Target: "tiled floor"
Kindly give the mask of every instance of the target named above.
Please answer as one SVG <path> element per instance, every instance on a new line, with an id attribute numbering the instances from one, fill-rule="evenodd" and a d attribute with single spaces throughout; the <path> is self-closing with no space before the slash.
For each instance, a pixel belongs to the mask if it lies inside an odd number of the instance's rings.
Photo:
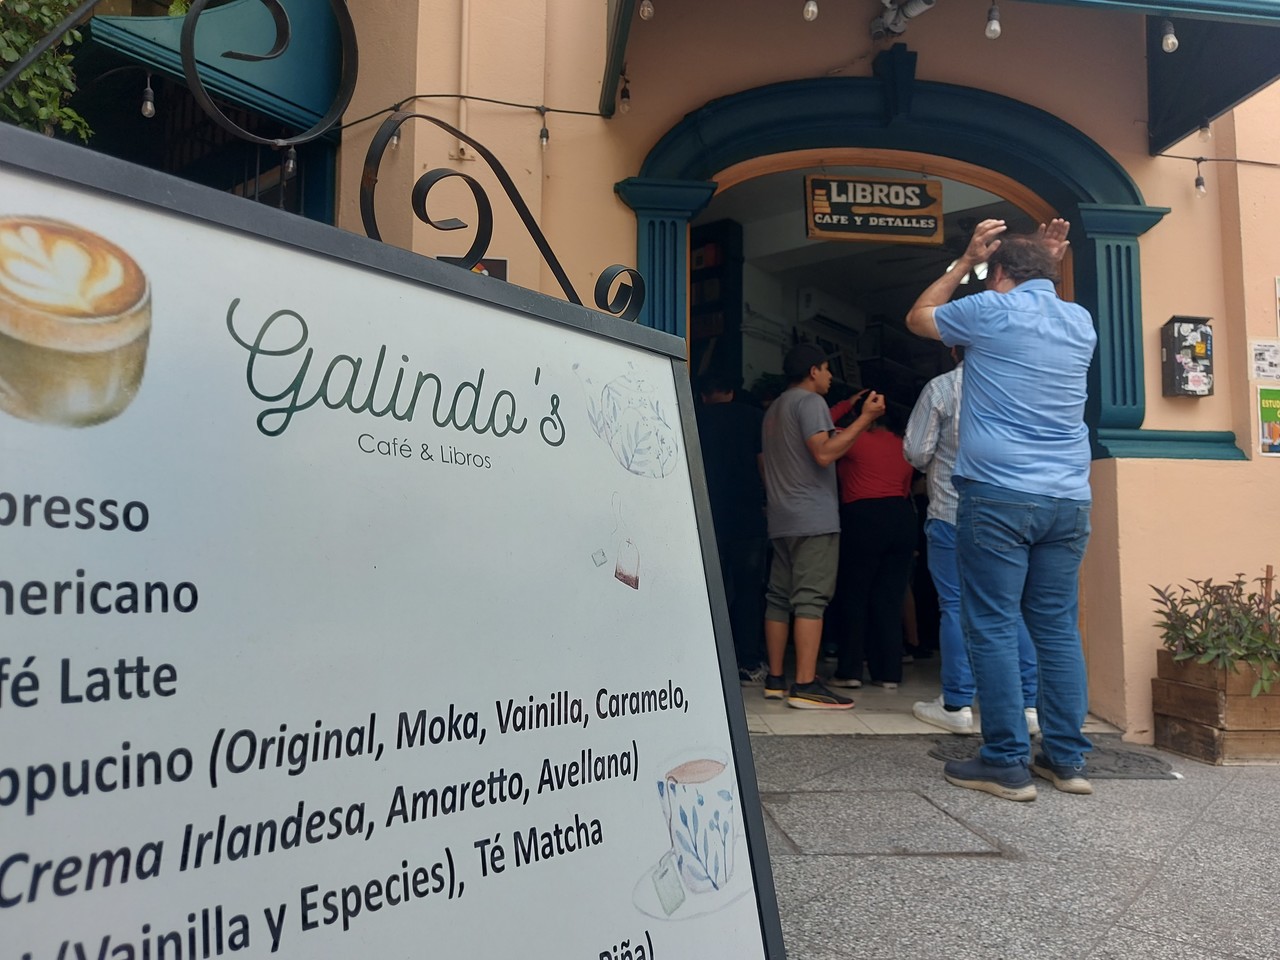
<path id="1" fill-rule="evenodd" d="M 912 714 L 912 703 L 936 698 L 941 690 L 938 681 L 939 659 L 935 657 L 905 665 L 903 682 L 897 690 L 889 691 L 879 687 L 865 686 L 861 689 L 836 691 L 855 699 L 856 707 L 845 711 L 799 710 L 787 706 L 784 700 L 764 700 L 761 686 L 742 687 L 749 732 L 757 734 L 792 735 L 835 734 L 863 735 L 886 734 L 938 734 L 941 730 L 916 719 Z M 1118 728 L 1090 716 L 1084 727 L 1084 733 L 1119 733 Z"/>

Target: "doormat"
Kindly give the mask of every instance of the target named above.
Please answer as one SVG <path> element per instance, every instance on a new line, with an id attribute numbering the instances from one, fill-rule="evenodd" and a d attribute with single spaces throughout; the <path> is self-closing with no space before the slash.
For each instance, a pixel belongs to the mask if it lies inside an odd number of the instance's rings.
<path id="1" fill-rule="evenodd" d="M 1171 765 L 1160 757 L 1121 745 L 1118 739 L 1106 739 L 1096 736 L 1091 738 L 1094 744 L 1094 750 L 1086 755 L 1087 776 L 1092 779 L 1119 779 L 1172 780 L 1181 778 L 1172 771 Z M 979 737 L 963 737 L 953 736 L 943 740 L 937 740 L 927 755 L 943 761 L 972 759 L 977 754 L 982 742 Z"/>

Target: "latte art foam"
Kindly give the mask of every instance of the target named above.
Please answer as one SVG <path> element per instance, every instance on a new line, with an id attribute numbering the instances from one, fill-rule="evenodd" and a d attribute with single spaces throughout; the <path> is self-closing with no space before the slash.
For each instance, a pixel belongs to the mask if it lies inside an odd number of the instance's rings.
<path id="1" fill-rule="evenodd" d="M 87 426 L 113 418 L 127 407 L 138 390 L 144 370 L 151 323 L 150 292 L 147 279 L 135 261 L 119 247 L 100 236 L 71 224 L 42 217 L 0 217 L 0 409 L 23 419 L 67 426 Z"/>
<path id="2" fill-rule="evenodd" d="M 90 250 L 80 242 L 57 232 L 42 230 L 30 224 L 0 230 L 0 286 L 11 296 L 61 312 L 85 315 L 102 314 L 104 302 L 124 286 L 124 266 L 119 258 L 106 249 Z"/>

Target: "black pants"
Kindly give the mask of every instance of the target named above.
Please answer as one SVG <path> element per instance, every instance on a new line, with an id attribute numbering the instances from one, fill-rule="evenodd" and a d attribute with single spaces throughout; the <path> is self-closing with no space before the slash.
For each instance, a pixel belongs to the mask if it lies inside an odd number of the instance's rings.
<path id="1" fill-rule="evenodd" d="M 739 667 L 754 669 L 766 660 L 763 635 L 767 549 L 767 540 L 762 537 L 720 541 L 719 556 L 733 640 Z"/>
<path id="2" fill-rule="evenodd" d="M 841 505 L 841 534 L 839 574 L 831 618 L 838 650 L 837 677 L 861 679 L 864 658 L 873 682 L 900 682 L 902 677 L 902 612 L 916 539 L 916 520 L 913 506 L 906 497 L 857 500 Z"/>

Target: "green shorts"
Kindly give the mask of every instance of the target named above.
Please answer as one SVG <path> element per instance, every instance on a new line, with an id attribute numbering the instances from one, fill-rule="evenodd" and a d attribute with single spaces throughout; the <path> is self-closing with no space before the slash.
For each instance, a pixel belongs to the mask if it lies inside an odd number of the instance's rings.
<path id="1" fill-rule="evenodd" d="M 766 596 L 766 620 L 789 622 L 792 616 L 810 619 L 822 619 L 835 590 L 839 552 L 839 532 L 805 537 L 787 537 L 772 539 L 773 556 Z"/>

